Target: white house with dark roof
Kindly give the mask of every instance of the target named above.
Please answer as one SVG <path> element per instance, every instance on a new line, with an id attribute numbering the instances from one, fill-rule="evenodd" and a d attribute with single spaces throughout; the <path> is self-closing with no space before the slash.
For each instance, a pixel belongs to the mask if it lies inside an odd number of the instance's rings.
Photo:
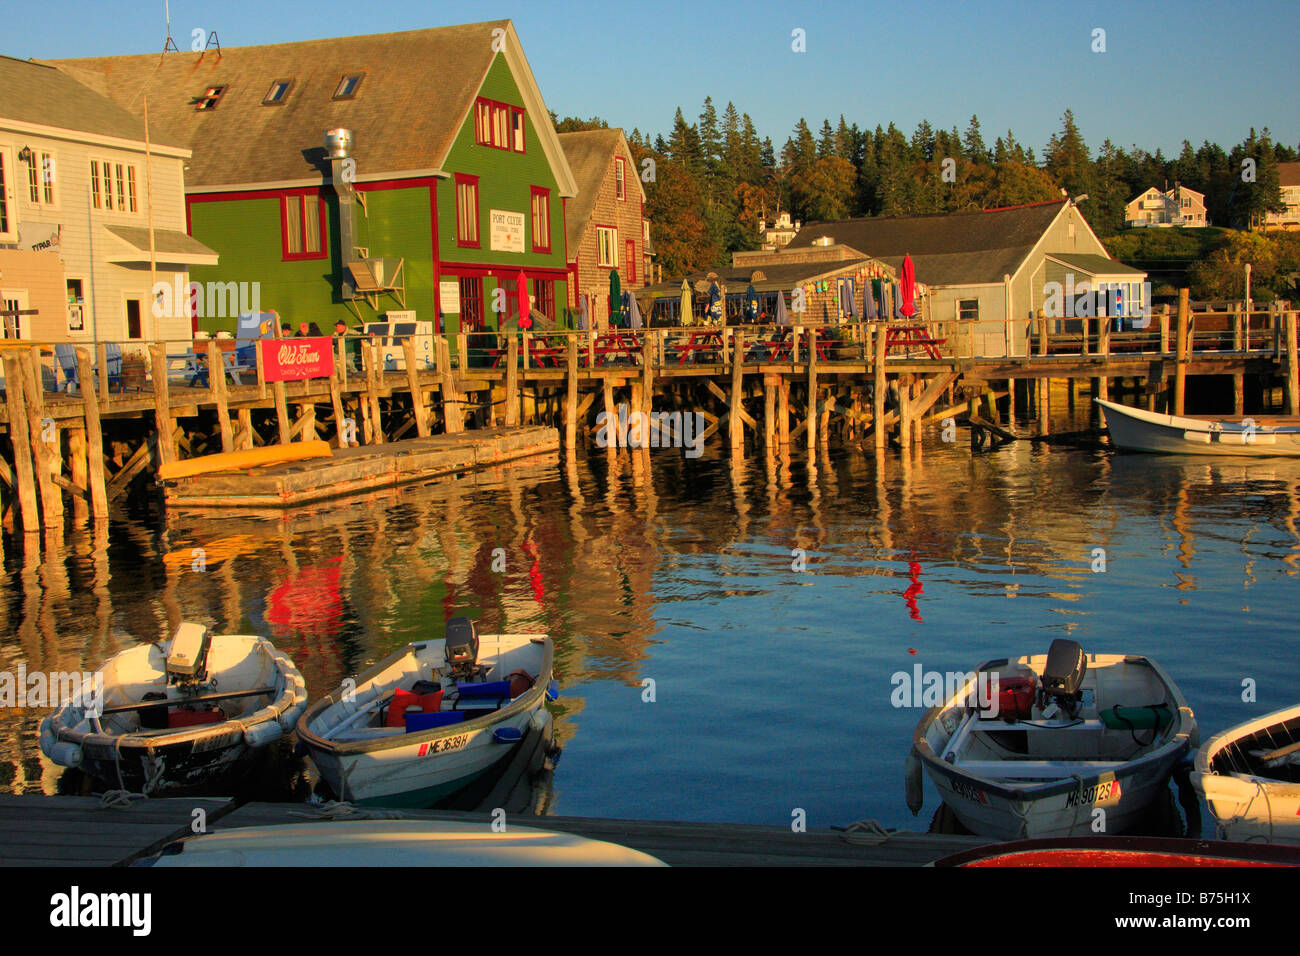
<path id="1" fill-rule="evenodd" d="M 1205 195 L 1180 184 L 1176 184 L 1173 188 L 1162 191 L 1153 187 L 1146 190 L 1126 205 L 1125 221 L 1127 227 L 1204 227 L 1209 225 L 1205 202 Z"/>
<path id="2" fill-rule="evenodd" d="M 933 321 L 961 320 L 947 336 L 953 354 L 997 357 L 1026 355 L 1030 322 L 1051 301 L 1052 283 L 1069 281 L 1075 290 L 1085 283 L 1094 290 L 1099 283 L 1125 283 L 1123 312 L 1134 315 L 1150 305 L 1145 300 L 1145 273 L 1112 259 L 1073 201 L 1056 201 L 975 212 L 904 217 L 876 217 L 805 224 L 785 249 L 761 261 L 759 253 L 736 254 L 737 264 L 777 263 L 815 252 L 830 253 L 835 246 L 847 246 L 853 254 L 872 257 L 899 271 L 905 256 L 911 255 L 917 281 L 929 288 L 924 305 L 925 317 Z"/>
<path id="3" fill-rule="evenodd" d="M 157 280 L 188 289 L 190 266 L 216 264 L 217 254 L 187 234 L 184 195 L 184 166 L 191 152 L 166 136 L 152 135 L 147 159 L 144 122 L 92 89 L 51 66 L 0 56 L 0 296 L 7 311 L 36 313 L 8 316 L 3 335 L 36 341 L 85 343 L 188 338 L 192 332 L 188 314 L 156 317 L 151 296 L 149 210 L 152 205 L 154 271 Z"/>
<path id="4" fill-rule="evenodd" d="M 1265 228 L 1300 229 L 1300 162 L 1286 162 L 1278 164 L 1279 181 L 1282 199 L 1286 206 L 1284 211 L 1266 214 L 1264 224 Z"/>

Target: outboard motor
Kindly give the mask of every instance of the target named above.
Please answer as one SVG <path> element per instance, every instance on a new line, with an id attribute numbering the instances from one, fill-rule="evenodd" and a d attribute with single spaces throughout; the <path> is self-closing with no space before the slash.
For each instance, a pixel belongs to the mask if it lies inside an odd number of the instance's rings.
<path id="1" fill-rule="evenodd" d="M 204 683 L 207 678 L 207 659 L 210 648 L 210 638 L 206 625 L 190 622 L 183 622 L 178 627 L 173 637 L 165 665 L 168 682 L 191 690 Z"/>
<path id="2" fill-rule="evenodd" d="M 479 648 L 479 640 L 474 621 L 465 617 L 457 617 L 447 621 L 445 633 L 445 659 L 456 681 L 460 683 L 472 680 L 478 670 L 477 659 Z"/>
<path id="3" fill-rule="evenodd" d="M 1087 666 L 1085 653 L 1078 643 L 1067 639 L 1055 639 L 1050 646 L 1042 675 L 1042 692 L 1045 699 L 1049 698 L 1057 703 L 1068 717 L 1073 718 L 1077 713 L 1082 696 L 1081 688 Z"/>

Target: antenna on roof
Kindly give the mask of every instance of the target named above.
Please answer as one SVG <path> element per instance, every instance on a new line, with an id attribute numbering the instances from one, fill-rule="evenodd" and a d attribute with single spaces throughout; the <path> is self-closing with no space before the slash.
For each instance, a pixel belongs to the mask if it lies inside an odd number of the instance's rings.
<path id="1" fill-rule="evenodd" d="M 169 51 L 180 52 L 171 34 L 170 23 L 170 19 L 169 0 L 165 0 L 166 37 L 162 53 L 163 57 Z"/>

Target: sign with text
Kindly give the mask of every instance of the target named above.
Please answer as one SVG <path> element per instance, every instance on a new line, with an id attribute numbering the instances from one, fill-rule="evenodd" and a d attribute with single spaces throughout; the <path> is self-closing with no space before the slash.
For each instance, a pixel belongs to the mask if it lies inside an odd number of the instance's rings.
<path id="1" fill-rule="evenodd" d="M 492 209 L 490 213 L 490 250 L 497 251 L 524 253 L 524 214 L 520 212 L 498 210 Z"/>
<path id="2" fill-rule="evenodd" d="M 460 311 L 459 290 L 459 282 L 455 280 L 439 282 L 439 303 L 441 311 L 444 315 L 449 314 L 459 315 Z"/>
<path id="3" fill-rule="evenodd" d="M 259 341 L 261 362 L 266 382 L 297 380 L 332 376 L 334 369 L 333 339 L 326 337 L 265 339 Z"/>

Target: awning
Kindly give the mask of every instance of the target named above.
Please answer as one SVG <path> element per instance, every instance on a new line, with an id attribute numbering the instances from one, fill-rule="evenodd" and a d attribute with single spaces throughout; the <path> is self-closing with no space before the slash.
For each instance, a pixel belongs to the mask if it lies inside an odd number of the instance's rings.
<path id="1" fill-rule="evenodd" d="M 1144 271 L 1102 256 L 1093 254 L 1061 253 L 1047 253 L 1046 257 L 1077 271 L 1093 277 L 1106 278 L 1118 278 L 1125 281 L 1136 281 L 1147 275 Z"/>
<path id="2" fill-rule="evenodd" d="M 201 265 L 218 265 L 218 254 L 187 234 L 178 230 L 154 229 L 154 262 L 161 264 Z M 149 229 L 142 227 L 120 226 L 105 226 L 110 238 L 110 246 L 105 255 L 106 261 L 123 264 L 149 263 Z"/>

